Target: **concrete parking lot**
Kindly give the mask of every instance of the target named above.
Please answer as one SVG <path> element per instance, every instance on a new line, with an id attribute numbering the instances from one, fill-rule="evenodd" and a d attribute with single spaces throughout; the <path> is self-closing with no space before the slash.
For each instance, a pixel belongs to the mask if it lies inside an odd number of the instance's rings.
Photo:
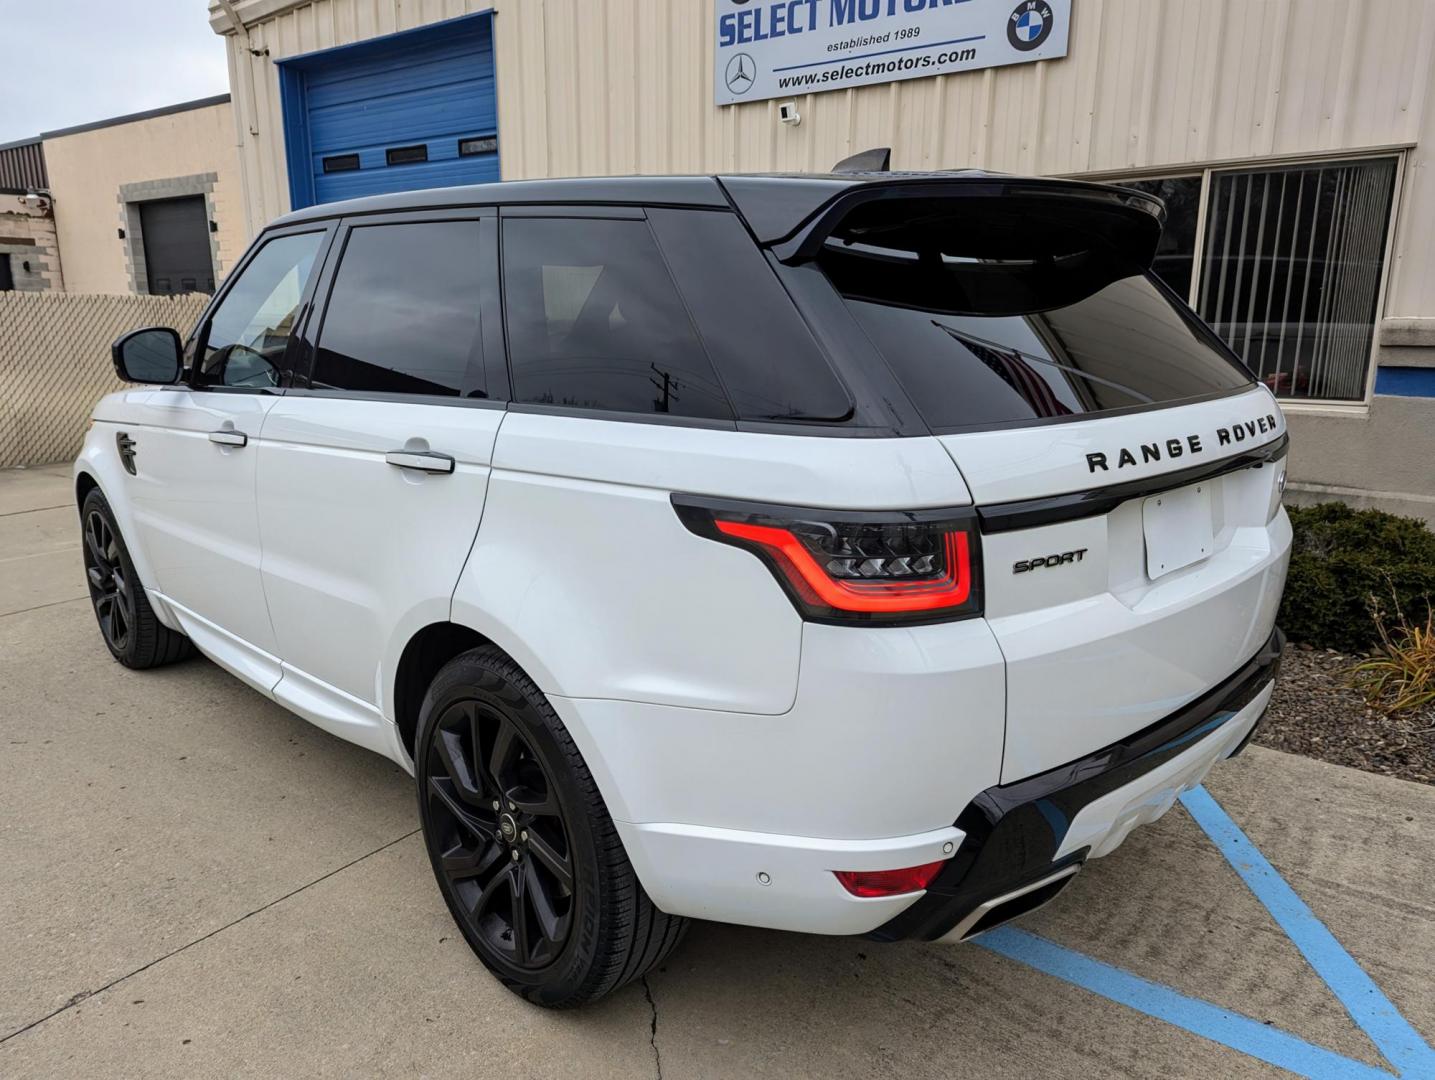
<path id="1" fill-rule="evenodd" d="M 1228 856 L 1181 807 L 1087 870 L 1059 900 L 983 946 L 889 945 L 698 924 L 665 968 L 593 1009 L 555 1015 L 525 1005 L 489 978 L 453 928 L 424 859 L 409 777 L 387 762 L 317 731 L 201 659 L 147 674 L 120 668 L 103 649 L 85 593 L 67 468 L 0 472 L 0 1076 L 409 1075 L 643 1077 L 803 1076 L 1032 1077 L 1375 1075 L 1435 1076 L 1425 1042 L 1435 1035 L 1434 789 L 1254 748 L 1213 775 L 1208 791 L 1278 872 L 1250 888 L 1240 874 L 1263 874 L 1256 854 Z M 1296 908 L 1269 892 L 1282 877 L 1294 891 Z M 1048 942 L 1060 963 L 1039 963 Z"/>

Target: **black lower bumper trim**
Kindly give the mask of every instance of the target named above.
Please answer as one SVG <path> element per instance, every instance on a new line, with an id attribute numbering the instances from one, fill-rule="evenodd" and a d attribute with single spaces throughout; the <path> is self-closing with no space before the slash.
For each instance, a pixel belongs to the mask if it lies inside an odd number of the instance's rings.
<path id="1" fill-rule="evenodd" d="M 1278 673 L 1285 636 L 1276 628 L 1259 652 L 1222 683 L 1162 720 L 1088 756 L 1023 780 L 986 789 L 969 804 L 954 824 L 966 834 L 959 849 L 919 900 L 867 936 L 886 941 L 914 938 L 930 941 L 941 937 L 984 902 L 1040 880 L 1065 865 L 1085 860 L 1086 848 L 1058 860 L 1054 858 L 1072 819 L 1087 804 L 1155 769 L 1249 704 Z"/>

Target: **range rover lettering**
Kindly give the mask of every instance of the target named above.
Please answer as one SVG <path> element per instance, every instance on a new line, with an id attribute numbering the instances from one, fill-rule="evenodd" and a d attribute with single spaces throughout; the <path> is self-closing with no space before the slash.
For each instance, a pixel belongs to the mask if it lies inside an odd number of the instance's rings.
<path id="1" fill-rule="evenodd" d="M 199 652 L 302 718 L 397 762 L 414 775 L 419 817 L 439 891 L 475 954 L 509 988 L 546 1007 L 587 1003 L 640 976 L 671 951 L 691 918 L 884 941 L 968 939 L 1046 902 L 1248 741 L 1270 698 L 1282 641 L 1274 624 L 1292 535 L 1280 502 L 1288 436 L 1276 401 L 1150 269 L 1165 211 L 1155 198 L 1113 186 L 979 173 L 840 173 L 811 176 L 724 176 L 527 181 L 369 197 L 294 211 L 263 230 L 190 333 L 140 329 L 114 344 L 115 369 L 134 385 L 101 401 L 74 473 L 90 592 L 105 645 L 123 665 L 146 669 Z"/>

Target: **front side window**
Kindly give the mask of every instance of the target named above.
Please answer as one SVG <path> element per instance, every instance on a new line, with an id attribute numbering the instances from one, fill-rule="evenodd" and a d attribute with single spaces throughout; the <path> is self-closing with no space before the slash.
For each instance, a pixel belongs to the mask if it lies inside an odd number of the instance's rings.
<path id="1" fill-rule="evenodd" d="M 514 401 L 591 409 L 725 419 L 733 417 L 728 401 L 667 270 L 646 220 L 513 218 L 503 225 L 504 293 Z"/>
<path id="2" fill-rule="evenodd" d="M 280 368 L 316 258 L 325 236 L 322 231 L 277 237 L 267 242 L 241 272 L 212 314 L 195 375 L 195 386 L 261 389 L 279 386 Z"/>
<path id="3" fill-rule="evenodd" d="M 479 367 L 481 245 L 482 223 L 476 219 L 357 226 L 349 232 L 320 330 L 311 381 L 312 388 L 403 394 L 484 396 Z"/>

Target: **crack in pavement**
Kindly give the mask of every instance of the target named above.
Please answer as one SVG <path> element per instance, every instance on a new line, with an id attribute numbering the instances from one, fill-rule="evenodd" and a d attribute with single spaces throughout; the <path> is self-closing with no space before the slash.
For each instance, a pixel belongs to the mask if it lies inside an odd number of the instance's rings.
<path id="1" fill-rule="evenodd" d="M 663 1072 L 662 1068 L 661 1053 L 657 1043 L 658 1019 L 658 1012 L 647 975 L 643 975 L 641 981 L 651 1013 L 650 1044 L 654 1056 L 657 1080 L 662 1080 Z"/>
<path id="2" fill-rule="evenodd" d="M 68 503 L 64 503 L 53 506 L 37 507 L 21 510 L 11 511 L 0 513 L 0 517 L 6 517 L 59 509 L 73 508 L 74 504 Z"/>
<path id="3" fill-rule="evenodd" d="M 395 845 L 418 834 L 420 830 L 414 829 L 314 879 L 179 947 L 124 974 L 97 988 L 76 993 L 57 1009 L 1 1037 L 0 1045 L 48 1021 L 87 999 L 102 993 L 139 974 L 249 919 Z M 657 1026 L 654 1017 L 654 1032 Z"/>
<path id="4" fill-rule="evenodd" d="M 49 602 L 12 611 L 0 612 L 0 618 L 6 618 L 11 616 L 76 602 L 82 600 L 87 600 L 91 599 L 87 594 L 67 599 Z"/>

